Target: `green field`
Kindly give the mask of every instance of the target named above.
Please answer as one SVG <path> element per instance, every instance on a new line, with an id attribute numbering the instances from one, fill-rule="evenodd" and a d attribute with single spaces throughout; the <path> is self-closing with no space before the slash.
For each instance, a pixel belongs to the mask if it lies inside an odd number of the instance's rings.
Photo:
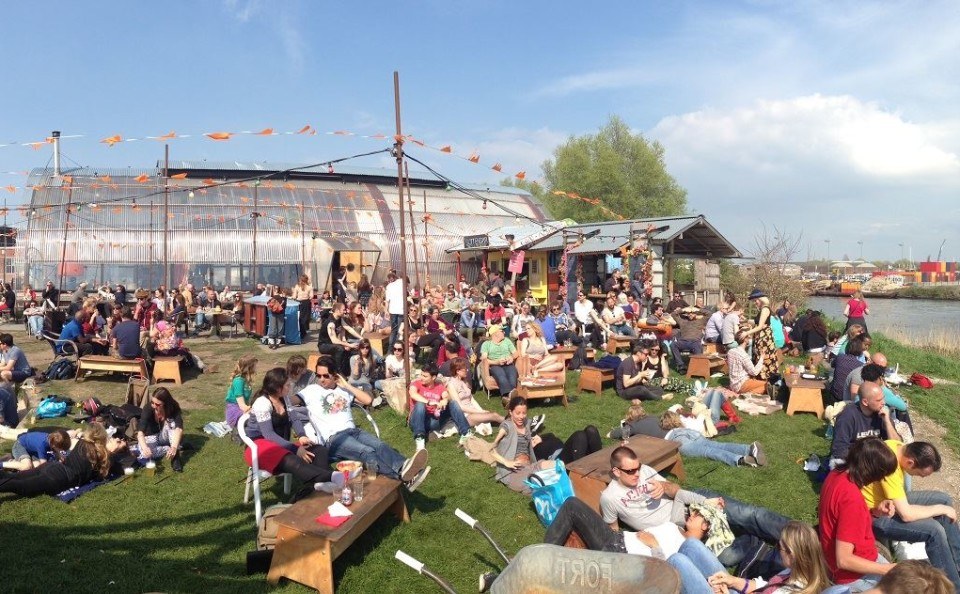
<path id="1" fill-rule="evenodd" d="M 259 373 L 284 362 L 293 351 L 308 352 L 308 347 L 289 347 L 270 352 L 246 337 L 213 342 L 203 337 L 186 343 L 209 363 L 218 365 L 220 372 L 188 377 L 183 386 L 171 390 L 184 407 L 188 441 L 196 450 L 187 453 L 184 474 L 177 474 L 161 463 L 156 477 L 138 476 L 122 483 L 103 486 L 67 505 L 46 496 L 27 501 L 0 494 L 0 532 L 3 544 L 2 582 L 4 591 L 135 592 L 307 592 L 301 585 L 285 581 L 275 588 L 268 585 L 264 575 L 245 575 L 245 553 L 255 548 L 253 506 L 241 503 L 246 470 L 240 447 L 229 438 L 217 439 L 201 433 L 205 422 L 222 419 L 222 402 L 233 364 L 240 355 L 254 350 L 260 358 Z M 475 591 L 477 574 L 497 567 L 497 557 L 480 535 L 469 531 L 452 513 L 459 506 L 486 525 L 509 553 L 541 540 L 544 532 L 528 499 L 493 482 L 493 469 L 466 460 L 453 438 L 428 444 L 433 471 L 419 492 L 406 497 L 413 521 L 405 526 L 385 515 L 334 564 L 338 593 L 435 591 L 429 582 L 393 559 L 396 550 L 403 550 L 441 572 L 461 592 Z M 763 469 L 732 468 L 713 461 L 686 459 L 687 487 L 704 486 L 812 523 L 816 517 L 817 489 L 797 462 L 811 453 L 827 454 L 822 423 L 809 413 L 790 417 L 780 413 L 771 416 L 746 418 L 736 433 L 724 439 L 742 442 L 762 441 L 771 463 Z M 535 404 L 530 411 L 547 413 L 545 430 L 563 437 L 592 422 L 605 434 L 620 418 L 627 406 L 608 388 L 600 398 L 571 389 L 571 406 Z M 960 447 L 956 385 L 927 391 L 907 389 L 916 409 L 948 426 L 950 446 Z M 45 393 L 79 397 L 96 396 L 111 404 L 123 401 L 126 380 L 99 374 L 82 382 L 65 381 L 45 383 Z M 930 375 L 960 381 L 960 367 L 955 362 L 906 349 L 880 339 L 875 343 L 905 369 L 917 369 Z M 413 451 L 413 440 L 401 417 L 387 407 L 374 413 L 385 439 L 407 455 Z M 47 344 L 25 339 L 21 325 L 13 333 L 38 368 L 44 368 L 51 358 Z M 283 497 L 280 483 L 266 482 L 265 505 Z M 668 403 L 649 405 L 649 413 L 660 413 Z M 576 374 L 569 374 L 568 386 L 576 386 Z M 497 397 L 488 405 L 499 408 Z"/>

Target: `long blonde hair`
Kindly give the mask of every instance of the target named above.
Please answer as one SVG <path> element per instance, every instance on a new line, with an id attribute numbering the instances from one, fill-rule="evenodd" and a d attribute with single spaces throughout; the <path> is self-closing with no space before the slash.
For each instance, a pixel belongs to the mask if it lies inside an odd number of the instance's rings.
<path id="1" fill-rule="evenodd" d="M 110 464 L 110 455 L 106 445 L 108 437 L 106 430 L 102 424 L 94 422 L 90 423 L 79 439 L 86 443 L 85 454 L 93 469 L 96 473 L 105 478 L 109 474 Z"/>
<path id="2" fill-rule="evenodd" d="M 539 323 L 534 321 L 531 321 L 526 323 L 524 327 L 529 339 L 531 335 L 531 329 L 536 330 L 536 337 L 545 343 L 545 337 L 542 328 Z"/>
<path id="3" fill-rule="evenodd" d="M 660 428 L 667 431 L 678 428 L 683 428 L 681 417 L 678 413 L 668 410 L 663 413 L 660 418 Z"/>
<path id="4" fill-rule="evenodd" d="M 248 385 L 252 385 L 255 370 L 258 359 L 253 355 L 248 354 L 240 357 L 236 365 L 231 378 L 242 377 Z"/>
<path id="5" fill-rule="evenodd" d="M 825 590 L 832 584 L 828 567 L 826 563 L 817 533 L 811 526 L 803 522 L 793 520 L 788 522 L 781 533 L 780 540 L 781 549 L 792 557 L 792 562 L 790 566 L 790 580 L 794 585 L 790 588 L 798 594 L 816 594 Z"/>
<path id="6" fill-rule="evenodd" d="M 627 411 L 625 419 L 628 424 L 636 421 L 641 420 L 647 416 L 647 414 L 640 399 L 634 399 L 630 401 L 630 405 Z"/>

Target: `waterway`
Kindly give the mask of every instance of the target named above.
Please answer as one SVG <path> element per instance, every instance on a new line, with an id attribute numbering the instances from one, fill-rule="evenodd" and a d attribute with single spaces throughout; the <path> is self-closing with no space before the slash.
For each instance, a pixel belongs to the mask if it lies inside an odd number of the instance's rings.
<path id="1" fill-rule="evenodd" d="M 960 344 L 960 302 L 917 299 L 868 299 L 870 314 L 865 318 L 869 331 L 877 331 L 893 338 L 906 338 L 914 344 Z M 844 297 L 809 297 L 805 306 L 822 311 L 829 318 L 844 320 L 843 311 L 848 298 Z"/>

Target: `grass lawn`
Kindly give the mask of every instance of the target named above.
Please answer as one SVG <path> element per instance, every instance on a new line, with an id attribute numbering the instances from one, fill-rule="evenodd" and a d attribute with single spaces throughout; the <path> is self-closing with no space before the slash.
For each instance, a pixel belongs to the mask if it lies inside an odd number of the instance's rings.
<path id="1" fill-rule="evenodd" d="M 122 483 L 103 486 L 67 505 L 46 496 L 29 500 L 0 494 L 0 532 L 4 542 L 3 591 L 7 591 L 144 592 L 304 592 L 308 589 L 289 581 L 271 588 L 263 575 L 245 575 L 245 553 L 255 548 L 253 506 L 241 503 L 246 470 L 239 446 L 228 438 L 218 439 L 202 434 L 201 427 L 209 421 L 222 419 L 224 394 L 233 364 L 240 355 L 253 351 L 260 357 L 259 378 L 268 367 L 281 364 L 294 352 L 312 352 L 312 347 L 288 347 L 272 352 L 245 338 L 212 341 L 191 338 L 187 345 L 209 364 L 218 364 L 220 372 L 188 377 L 183 386 L 170 389 L 184 407 L 188 442 L 196 448 L 185 460 L 185 473 L 177 474 L 161 463 L 156 477 L 138 476 Z M 335 563 L 337 592 L 389 592 L 434 591 L 430 583 L 392 558 L 399 548 L 440 571 L 460 592 L 475 591 L 477 574 L 498 566 L 496 555 L 479 534 L 472 533 L 452 513 L 459 506 L 486 525 L 511 555 L 523 546 L 541 541 L 544 533 L 528 499 L 494 482 L 493 469 L 466 460 L 453 438 L 428 444 L 433 472 L 419 491 L 406 497 L 413 521 L 403 526 L 390 516 L 383 517 Z M 747 443 L 760 439 L 771 462 L 763 469 L 733 468 L 707 460 L 685 459 L 688 487 L 705 487 L 814 523 L 818 491 L 796 461 L 812 453 L 827 454 L 822 423 L 809 413 L 790 417 L 780 413 L 771 416 L 746 418 L 737 433 L 721 439 Z M 587 424 L 595 424 L 603 434 L 615 425 L 627 407 L 609 388 L 599 397 L 575 393 L 576 374 L 568 378 L 571 406 L 533 404 L 532 413 L 547 413 L 546 430 L 563 438 Z M 64 381 L 45 383 L 45 393 L 80 397 L 96 396 L 109 403 L 122 402 L 126 383 L 121 377 L 98 374 L 82 382 Z M 937 388 L 915 398 L 916 407 L 949 426 L 956 441 L 956 393 Z M 413 453 L 413 437 L 399 416 L 387 407 L 375 413 L 384 438 L 405 454 Z M 954 362 L 932 362 L 880 342 L 892 360 L 942 378 L 941 365 L 949 369 L 951 378 L 960 379 L 960 370 Z M 51 358 L 48 345 L 25 338 L 21 325 L 13 333 L 36 367 L 44 369 Z M 281 500 L 281 483 L 267 482 L 264 505 Z M 668 403 L 650 404 L 651 414 L 662 412 Z M 948 420 L 935 411 L 953 411 Z M 496 397 L 488 406 L 500 409 Z M 58 423 L 74 426 L 69 418 Z M 8 441 L 0 449 L 10 451 Z"/>

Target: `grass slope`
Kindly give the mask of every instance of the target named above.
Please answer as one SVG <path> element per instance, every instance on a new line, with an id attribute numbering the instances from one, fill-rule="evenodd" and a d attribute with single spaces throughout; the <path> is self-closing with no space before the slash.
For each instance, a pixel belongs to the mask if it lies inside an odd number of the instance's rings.
<path id="1" fill-rule="evenodd" d="M 252 340 L 237 338 L 223 342 L 192 338 L 187 345 L 221 371 L 187 378 L 183 386 L 170 388 L 184 407 L 188 441 L 196 447 L 186 460 L 184 474 L 174 474 L 162 463 L 155 478 L 140 476 L 116 485 L 104 486 L 67 505 L 47 497 L 28 500 L 0 494 L 0 533 L 4 541 L 3 589 L 10 592 L 68 590 L 74 592 L 96 592 L 111 588 L 123 592 L 307 592 L 306 588 L 291 582 L 269 587 L 263 575 L 245 576 L 245 552 L 256 548 L 252 506 L 241 504 L 245 471 L 240 447 L 228 439 L 209 438 L 200 431 L 205 422 L 222 419 L 223 398 L 234 362 L 242 353 L 257 352 L 260 376 L 271 366 L 282 364 L 294 351 L 309 352 L 313 347 L 288 347 L 275 351 L 265 350 Z M 478 573 L 497 567 L 497 556 L 479 534 L 471 533 L 452 513 L 459 506 L 486 525 L 509 553 L 542 540 L 544 529 L 536 518 L 529 500 L 492 481 L 493 469 L 466 460 L 453 438 L 428 444 L 433 471 L 421 490 L 407 497 L 413 521 L 405 526 L 385 515 L 335 563 L 337 591 L 342 593 L 433 591 L 428 581 L 392 559 L 399 548 L 442 572 L 460 592 L 474 591 Z M 796 462 L 813 452 L 824 454 L 829 450 L 821 422 L 808 413 L 791 417 L 781 414 L 746 419 L 736 434 L 722 439 L 741 442 L 762 441 L 771 464 L 763 469 L 732 468 L 708 460 L 686 459 L 687 487 L 707 487 L 812 523 L 816 517 L 817 490 Z M 546 430 L 563 437 L 592 422 L 605 434 L 621 417 L 627 405 L 608 388 L 600 397 L 575 392 L 576 374 L 570 374 L 568 385 L 575 398 L 567 410 L 557 404 L 531 406 L 532 413 L 547 413 Z M 46 392 L 80 397 L 95 396 L 112 403 L 122 402 L 126 384 L 121 378 L 99 375 L 82 382 L 64 381 L 45 384 Z M 399 415 L 386 408 L 374 413 L 385 439 L 407 455 L 413 452 L 413 438 Z M 956 395 L 948 397 L 938 388 L 913 399 L 919 410 L 955 411 Z M 907 366 L 941 377 L 926 358 L 881 342 L 880 347 Z M 21 326 L 14 333 L 35 366 L 43 369 L 51 358 L 47 345 L 25 338 Z M 263 502 L 265 506 L 283 498 L 281 484 L 268 481 Z M 960 379 L 960 368 L 945 360 L 948 376 Z M 651 415 L 664 411 L 667 402 L 648 405 Z M 956 425 L 958 415 L 954 411 L 949 422 Z M 500 408 L 496 398 L 488 406 Z"/>

